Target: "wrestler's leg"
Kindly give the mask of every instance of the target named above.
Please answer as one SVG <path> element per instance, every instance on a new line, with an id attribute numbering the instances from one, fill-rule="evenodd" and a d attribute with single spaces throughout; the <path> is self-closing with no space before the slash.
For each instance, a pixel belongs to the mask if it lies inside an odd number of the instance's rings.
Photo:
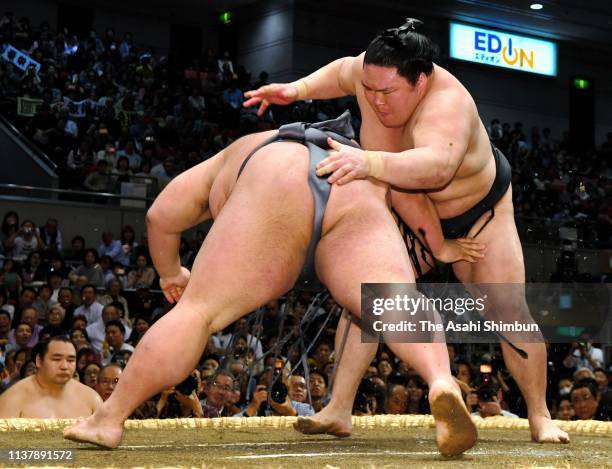
<path id="1" fill-rule="evenodd" d="M 377 344 L 367 343 L 362 342 L 359 319 L 353 315 L 348 334 L 342 352 L 341 361 L 337 363 L 337 370 L 332 391 L 332 395 L 329 403 L 313 417 L 300 419 L 294 426 L 295 429 L 307 434 L 313 434 L 326 433 L 341 437 L 349 436 L 352 430 L 352 408 L 359 385 L 363 376 L 376 354 Z M 416 240 L 404 233 L 406 246 L 416 253 L 416 261 L 419 262 L 420 272 L 424 274 L 430 270 L 433 261 L 430 255 L 422 253 L 423 246 Z M 343 314 L 336 330 L 335 347 L 336 351 L 340 350 L 347 321 Z M 404 207 L 404 212 L 409 211 L 409 207 Z"/>
<path id="2" fill-rule="evenodd" d="M 478 240 L 487 246 L 486 256 L 477 263 L 457 262 L 454 266 L 455 274 L 464 283 L 495 283 L 524 284 L 525 278 L 522 249 L 515 225 L 510 189 L 495 208 L 495 216 L 478 236 Z M 544 343 L 520 343 L 514 344 L 527 352 L 530 358 L 524 359 L 506 343 L 501 344 L 505 363 L 519 387 L 526 401 L 532 437 L 537 442 L 569 442 L 568 434 L 557 428 L 551 420 L 545 399 L 546 387 L 547 355 Z M 515 289 L 517 297 L 510 300 L 507 296 L 508 288 L 500 290 L 488 289 L 488 300 L 497 311 L 497 315 L 507 321 L 530 316 L 522 288 Z M 483 222 L 490 214 L 485 214 L 482 220 L 476 223 L 472 229 L 471 237 L 481 227 Z"/>
<path id="3" fill-rule="evenodd" d="M 360 315 L 361 299 L 361 283 L 414 283 L 414 278 L 405 247 L 392 216 L 383 201 L 370 197 L 363 190 L 349 196 L 352 211 L 345 212 L 342 218 L 327 231 L 323 225 L 325 233 L 317 249 L 317 270 L 322 281 L 327 285 L 336 302 Z M 437 424 L 437 443 L 441 452 L 446 455 L 459 454 L 473 446 L 476 440 L 476 430 L 464 404 L 460 392 L 451 375 L 447 350 L 444 342 L 432 343 L 388 343 L 389 347 L 399 358 L 412 366 L 419 375 L 428 383 L 430 404 Z"/>
<path id="4" fill-rule="evenodd" d="M 116 447 L 120 440 L 124 421 L 138 405 L 148 398 L 185 378 L 195 367 L 210 334 L 222 329 L 245 314 L 280 296 L 293 286 L 302 267 L 307 246 L 311 235 L 313 210 L 312 198 L 304 176 L 300 176 L 296 164 L 285 153 L 276 166 L 259 172 L 260 156 L 250 163 L 210 231 L 195 261 L 188 286 L 177 305 L 161 319 L 155 323 L 139 343 L 112 395 L 93 416 L 65 432 L 66 437 L 79 441 L 86 441 L 109 447 Z M 307 161 L 303 154 L 300 161 Z M 290 165 L 282 164 L 289 159 Z"/>
<path id="5" fill-rule="evenodd" d="M 334 379 L 331 398 L 329 403 L 313 417 L 299 419 L 293 427 L 304 434 L 315 434 L 326 433 L 341 437 L 350 436 L 352 429 L 352 410 L 357 390 L 362 379 L 376 353 L 378 343 L 362 343 L 359 319 L 353 316 L 350 321 L 345 310 L 338 324 L 335 339 L 335 350 L 337 355 L 341 350 L 340 362 L 336 356 L 337 367 Z M 346 328 L 350 327 L 343 345 L 342 343 Z"/>

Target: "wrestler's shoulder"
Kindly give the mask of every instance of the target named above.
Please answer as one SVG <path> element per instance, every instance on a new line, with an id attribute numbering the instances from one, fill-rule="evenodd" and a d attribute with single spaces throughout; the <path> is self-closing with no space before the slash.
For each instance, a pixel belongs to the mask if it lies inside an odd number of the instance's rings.
<path id="1" fill-rule="evenodd" d="M 26 396 L 31 396 L 36 391 L 33 385 L 33 378 L 34 377 L 30 376 L 19 381 L 13 384 L 0 395 L 0 400 L 6 402 L 10 400 L 12 402 L 19 402 L 23 401 Z"/>

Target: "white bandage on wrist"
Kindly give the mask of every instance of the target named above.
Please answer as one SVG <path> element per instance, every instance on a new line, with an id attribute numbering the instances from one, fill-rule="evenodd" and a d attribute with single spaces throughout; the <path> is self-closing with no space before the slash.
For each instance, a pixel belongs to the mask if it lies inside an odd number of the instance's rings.
<path id="1" fill-rule="evenodd" d="M 379 151 L 366 151 L 366 155 L 369 165 L 369 176 L 376 178 L 381 177 L 384 173 L 384 168 L 383 153 Z"/>
<path id="2" fill-rule="evenodd" d="M 295 87 L 297 91 L 297 96 L 296 100 L 302 100 L 306 99 L 308 92 L 307 86 L 304 80 L 301 79 L 297 81 L 290 84 Z"/>

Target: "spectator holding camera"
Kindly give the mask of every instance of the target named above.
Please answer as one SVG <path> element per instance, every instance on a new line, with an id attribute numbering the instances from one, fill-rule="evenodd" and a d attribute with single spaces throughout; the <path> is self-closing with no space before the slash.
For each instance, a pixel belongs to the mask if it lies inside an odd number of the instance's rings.
<path id="1" fill-rule="evenodd" d="M 604 359 L 602 350 L 593 346 L 592 341 L 587 335 L 583 334 L 581 341 L 573 343 L 571 349 L 562 364 L 567 368 L 572 368 L 576 369 L 583 368 L 587 368 L 592 371 L 603 366 L 604 364 Z"/>
<path id="2" fill-rule="evenodd" d="M 500 386 L 491 379 L 489 382 L 481 384 L 478 388 L 477 397 L 478 411 L 473 412 L 472 415 L 478 415 L 483 418 L 495 416 L 502 416 L 514 418 L 519 418 L 516 414 L 510 412 L 502 408 L 501 403 L 503 399 L 502 392 Z"/>
<path id="3" fill-rule="evenodd" d="M 38 234 L 34 224 L 31 220 L 25 220 L 21 225 L 21 229 L 13 233 L 5 242 L 5 248 L 11 251 L 11 257 L 17 261 L 22 261 L 26 259 L 30 253 L 39 250 L 44 249 L 45 245 Z"/>
<path id="4" fill-rule="evenodd" d="M 162 392 L 156 406 L 157 410 L 157 418 L 184 418 L 193 417 L 200 418 L 204 417 L 204 411 L 197 395 L 198 380 L 193 374 L 187 377 L 183 382 Z"/>

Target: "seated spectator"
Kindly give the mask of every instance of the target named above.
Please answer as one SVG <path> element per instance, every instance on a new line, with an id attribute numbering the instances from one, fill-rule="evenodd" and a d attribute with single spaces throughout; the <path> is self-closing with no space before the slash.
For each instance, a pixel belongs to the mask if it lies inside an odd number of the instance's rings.
<path id="1" fill-rule="evenodd" d="M 501 408 L 502 394 L 500 386 L 493 382 L 489 384 L 480 386 L 477 393 L 478 399 L 478 411 L 471 414 L 474 415 L 478 415 L 483 418 L 502 415 L 501 416 L 514 418 L 518 418 L 517 415 L 505 410 Z"/>
<path id="2" fill-rule="evenodd" d="M 566 421 L 573 420 L 575 416 L 575 414 L 570 397 L 569 396 L 560 397 L 557 408 L 557 419 Z"/>
<path id="3" fill-rule="evenodd" d="M 26 348 L 19 350 L 7 350 L 5 360 L 7 373 L 5 373 L 0 384 L 0 390 L 6 389 L 21 379 L 21 369 L 30 359 L 32 349 Z"/>
<path id="4" fill-rule="evenodd" d="M 68 275 L 72 283 L 76 284 L 79 277 L 83 276 L 87 278 L 87 282 L 95 287 L 102 287 L 105 285 L 104 280 L 104 275 L 100 266 L 98 252 L 94 249 L 89 248 L 84 251 L 83 259 L 83 263 L 75 269 Z"/>
<path id="5" fill-rule="evenodd" d="M 71 241 L 71 249 L 64 253 L 66 260 L 75 261 L 82 261 L 85 253 L 85 241 L 82 236 L 76 235 Z"/>
<path id="6" fill-rule="evenodd" d="M 27 323 L 20 323 L 16 328 L 12 330 L 12 340 L 9 340 L 9 344 L 5 347 L 7 353 L 14 350 L 17 351 L 26 348 L 31 348 L 28 345 L 32 338 L 32 326 Z M 32 344 L 36 346 L 36 343 Z"/>
<path id="7" fill-rule="evenodd" d="M 77 372 L 81 373 L 90 363 L 95 363 L 101 366 L 101 362 L 100 357 L 98 353 L 91 349 L 82 348 L 81 350 L 77 351 L 76 359 L 77 363 Z"/>
<path id="8" fill-rule="evenodd" d="M 407 409 L 409 393 L 405 386 L 398 384 L 389 384 L 387 387 L 383 408 L 385 414 L 405 414 Z"/>
<path id="9" fill-rule="evenodd" d="M 47 325 L 51 330 L 53 336 L 58 335 L 65 335 L 67 331 L 63 327 L 64 320 L 65 316 L 65 311 L 62 306 L 58 303 L 51 305 L 47 317 Z"/>
<path id="10" fill-rule="evenodd" d="M 202 416 L 206 418 L 212 418 L 226 416 L 225 408 L 229 401 L 231 393 L 233 389 L 234 379 L 230 372 L 218 370 L 206 380 L 204 385 L 203 392 L 205 397 L 201 402 L 203 412 Z"/>
<path id="11" fill-rule="evenodd" d="M 108 344 L 108 351 L 103 349 L 102 362 L 103 366 L 109 364 L 113 355 L 121 351 L 126 351 L 133 352 L 135 348 L 125 342 L 125 327 L 121 321 L 117 320 L 111 320 L 105 323 L 106 337 L 106 341 Z"/>
<path id="12" fill-rule="evenodd" d="M 107 193 L 112 192 L 112 180 L 109 174 L 108 163 L 105 159 L 101 159 L 96 162 L 95 171 L 90 173 L 83 182 L 84 188 L 90 191 L 95 192 Z"/>
<path id="13" fill-rule="evenodd" d="M 248 319 L 244 317 L 237 320 L 234 324 L 234 329 L 232 334 L 227 334 L 221 337 L 221 348 L 227 349 L 234 346 L 239 335 L 245 335 L 246 339 L 247 345 L 253 352 L 255 360 L 260 359 L 263 355 L 263 351 L 261 341 L 254 336 L 248 333 L 249 329 Z"/>
<path id="14" fill-rule="evenodd" d="M 393 373 L 394 369 L 393 370 L 393 366 L 390 361 L 385 359 L 381 359 L 378 363 L 378 376 L 386 382 L 387 382 L 389 378 Z"/>
<path id="15" fill-rule="evenodd" d="M 120 379 L 123 370 L 121 366 L 117 364 L 111 363 L 101 368 L 100 372 L 99 372 L 95 389 L 104 402 L 111 396 L 111 395 Z"/>
<path id="16" fill-rule="evenodd" d="M 320 412 L 327 403 L 328 403 L 327 388 L 328 379 L 324 372 L 323 372 L 315 368 L 310 370 L 309 377 L 309 382 L 310 394 L 312 402 L 312 406 L 315 412 Z"/>
<path id="17" fill-rule="evenodd" d="M 109 256 L 105 255 L 100 257 L 99 263 L 104 277 L 105 284 L 108 289 L 108 283 L 112 280 L 116 279 L 112 269 L 112 260 Z"/>
<path id="18" fill-rule="evenodd" d="M 31 252 L 44 249 L 46 247 L 36 231 L 34 223 L 30 220 L 25 220 L 21 225 L 21 229 L 13 234 L 12 236 L 5 241 L 5 247 L 7 251 L 10 251 L 10 257 L 17 261 L 22 261 L 26 259 Z"/>
<path id="19" fill-rule="evenodd" d="M 604 359 L 602 350 L 593 346 L 592 340 L 587 335 L 583 336 L 581 341 L 573 343 L 568 355 L 563 361 L 563 365 L 567 368 L 580 368 L 584 367 L 593 370 L 602 367 L 604 364 Z"/>
<path id="20" fill-rule="evenodd" d="M 82 315 L 78 315 L 73 317 L 71 322 L 70 325 L 70 329 L 77 329 L 86 330 L 87 324 L 87 320 L 85 316 Z"/>
<path id="21" fill-rule="evenodd" d="M 124 266 L 129 266 L 129 259 L 126 255 L 119 240 L 115 240 L 112 232 L 108 231 L 104 231 L 102 234 L 102 242 L 98 248 L 98 255 L 101 256 L 107 255 L 115 262 L 122 264 Z"/>
<path id="22" fill-rule="evenodd" d="M 119 351 L 114 353 L 111 357 L 111 363 L 116 363 L 125 368 L 130 359 L 133 354 L 134 353 L 128 350 L 121 350 Z"/>
<path id="23" fill-rule="evenodd" d="M 82 302 L 81 306 L 77 307 L 74 312 L 74 316 L 83 316 L 86 318 L 87 324 L 91 325 L 100 321 L 102 317 L 103 307 L 97 300 L 97 292 L 93 284 L 87 284 L 82 287 L 80 291 L 81 293 Z"/>
<path id="24" fill-rule="evenodd" d="M 58 221 L 54 218 L 48 218 L 44 226 L 38 228 L 39 237 L 43 242 L 45 246 L 45 252 L 51 255 L 60 255 L 62 251 L 62 236 L 58 226 Z"/>
<path id="25" fill-rule="evenodd" d="M 70 330 L 69 336 L 78 353 L 82 349 L 92 348 L 89 340 L 89 338 L 85 329 L 75 328 Z"/>
<path id="26" fill-rule="evenodd" d="M 108 282 L 106 294 L 99 298 L 100 303 L 105 306 L 113 302 L 118 302 L 122 304 L 126 319 L 129 319 L 129 311 L 128 302 L 124 296 L 122 296 L 122 286 L 121 282 L 117 279 L 113 279 Z"/>
<path id="27" fill-rule="evenodd" d="M 100 320 L 89 324 L 86 329 L 91 343 L 94 350 L 100 353 L 103 351 L 103 347 L 106 337 L 106 324 L 110 322 L 110 321 L 121 320 L 125 328 L 124 336 L 129 336 L 131 333 L 131 329 L 122 319 L 124 313 L 122 304 L 117 302 L 113 303 L 110 303 L 103 307 Z"/>
<path id="28" fill-rule="evenodd" d="M 116 153 L 116 149 L 112 143 L 106 143 L 103 150 L 98 151 L 96 158 L 96 163 L 101 160 L 105 160 L 107 163 L 107 169 L 115 167 L 117 158 Z"/>
<path id="29" fill-rule="evenodd" d="M 428 387 L 424 381 L 417 375 L 412 375 L 407 378 L 408 401 L 407 414 L 429 414 L 430 412 L 428 398 Z"/>
<path id="30" fill-rule="evenodd" d="M 147 317 L 139 316 L 134 319 L 133 323 L 134 327 L 130 336 L 127 341 L 130 345 L 131 344 L 134 348 L 142 338 L 151 325 L 151 321 Z"/>
<path id="31" fill-rule="evenodd" d="M 132 226 L 128 225 L 124 225 L 121 231 L 120 241 L 123 248 L 124 252 L 128 257 L 131 261 L 135 259 L 136 251 L 139 245 L 139 244 L 136 240 L 135 232 Z"/>
<path id="32" fill-rule="evenodd" d="M 19 301 L 17 310 L 23 310 L 27 308 L 33 307 L 33 304 L 36 298 L 37 293 L 35 289 L 30 287 L 23 287 L 19 296 Z"/>
<path id="33" fill-rule="evenodd" d="M 82 370 L 81 375 L 81 382 L 85 385 L 95 390 L 98 383 L 98 378 L 101 368 L 98 364 L 94 363 L 90 363 Z"/>
<path id="34" fill-rule="evenodd" d="M 609 381 L 607 372 L 602 368 L 596 368 L 594 371 L 594 379 L 596 380 L 598 389 L 601 395 L 602 402 L 608 409 L 612 409 L 612 390 L 609 386 Z"/>
<path id="35" fill-rule="evenodd" d="M 8 339 L 10 331 L 11 320 L 11 316 L 9 312 L 0 308 L 0 347 L 6 346 L 8 343 Z"/>
<path id="36" fill-rule="evenodd" d="M 157 404 L 157 418 L 187 418 L 191 417 L 200 418 L 204 416 L 202 405 L 198 398 L 197 394 L 198 382 L 195 376 L 191 374 L 181 383 L 168 389 L 163 391 Z"/>
<path id="37" fill-rule="evenodd" d="M 25 308 L 21 312 L 21 316 L 22 317 L 18 318 L 21 324 L 26 324 L 30 326 L 30 333 L 31 333 L 29 341 L 27 343 L 27 347 L 32 348 L 38 343 L 39 339 L 39 334 L 42 329 L 42 325 L 38 325 L 38 320 L 39 312 L 35 308 L 30 306 Z M 17 330 L 9 332 L 9 344 L 16 344 L 16 335 Z"/>
<path id="38" fill-rule="evenodd" d="M 162 161 L 164 162 L 154 166 L 151 170 L 151 176 L 154 176 L 157 180 L 158 185 L 158 189 L 161 190 L 178 174 L 176 167 L 176 161 L 174 157 L 169 156 Z"/>
<path id="39" fill-rule="evenodd" d="M 591 369 L 587 367 L 582 367 L 584 368 L 578 368 L 574 373 L 573 378 L 573 383 L 587 379 L 595 379 L 595 375 Z"/>
<path id="40" fill-rule="evenodd" d="M 132 174 L 130 167 L 129 159 L 124 155 L 118 157 L 115 167 L 113 168 L 111 172 L 113 179 L 114 186 L 118 188 L 120 182 L 130 182 Z"/>
<path id="41" fill-rule="evenodd" d="M 76 352 L 69 340 L 63 337 L 54 337 L 48 343 L 44 343 L 36 357 L 36 366 L 38 370 L 35 376 L 31 376 L 20 381 L 0 396 L 0 418 L 76 418 L 92 415 L 100 406 L 102 401 L 90 388 L 72 379 L 75 372 Z"/>
<path id="42" fill-rule="evenodd" d="M 203 357 L 202 365 L 200 371 L 201 378 L 204 380 L 208 378 L 214 374 L 218 370 L 220 366 L 220 359 L 218 355 L 214 354 L 209 354 Z"/>
<path id="43" fill-rule="evenodd" d="M 50 306 L 56 303 L 50 299 L 53 293 L 52 289 L 49 285 L 45 284 L 38 289 L 38 293 L 37 298 L 33 303 L 33 307 L 38 311 L 39 315 L 37 321 L 38 323 L 42 324 L 46 321 L 48 313 Z"/>
<path id="44" fill-rule="evenodd" d="M 51 267 L 47 275 L 47 279 L 48 285 L 51 291 L 50 301 L 53 303 L 59 303 L 58 297 L 59 293 L 61 287 L 68 284 L 68 280 L 63 278 L 60 270 L 57 270 Z M 40 297 L 40 291 L 39 294 Z"/>
<path id="45" fill-rule="evenodd" d="M 14 261 L 11 259 L 6 259 L 4 262 L 2 274 L 0 274 L 0 288 L 6 289 L 11 296 L 16 296 L 22 287 L 22 280 L 19 274 L 15 270 L 16 266 Z"/>
<path id="46" fill-rule="evenodd" d="M 0 233 L 0 242 L 2 243 L 0 247 L 0 251 L 4 250 L 8 252 L 10 250 L 5 244 L 8 239 L 11 239 L 19 233 L 19 217 L 16 211 L 8 211 L 4 216 Z"/>
<path id="47" fill-rule="evenodd" d="M 570 394 L 572 405 L 574 409 L 576 419 L 583 420 L 593 420 L 610 421 L 610 410 L 601 403 L 601 395 L 597 387 L 597 382 L 593 379 L 584 379 L 575 383 Z"/>
<path id="48" fill-rule="evenodd" d="M 61 287 L 58 292 L 57 297 L 58 302 L 64 309 L 65 313 L 65 317 L 63 327 L 66 329 L 71 329 L 75 311 L 77 307 L 73 302 L 73 294 L 71 288 L 67 287 Z"/>
<path id="49" fill-rule="evenodd" d="M 41 254 L 39 251 L 34 251 L 29 253 L 23 265 L 21 275 L 24 285 L 30 285 L 36 282 L 46 282 L 47 269 L 43 262 Z"/>
<path id="50" fill-rule="evenodd" d="M 128 139 L 123 149 L 117 152 L 117 161 L 122 157 L 126 157 L 128 160 L 128 169 L 132 171 L 138 171 L 140 167 L 142 160 L 141 156 L 135 151 L 133 141 Z"/>
<path id="51" fill-rule="evenodd" d="M 151 287 L 157 275 L 154 269 L 150 265 L 148 258 L 144 255 L 139 255 L 136 259 L 136 268 L 131 271 L 128 275 L 128 288 L 136 289 L 141 287 L 147 288 Z"/>

